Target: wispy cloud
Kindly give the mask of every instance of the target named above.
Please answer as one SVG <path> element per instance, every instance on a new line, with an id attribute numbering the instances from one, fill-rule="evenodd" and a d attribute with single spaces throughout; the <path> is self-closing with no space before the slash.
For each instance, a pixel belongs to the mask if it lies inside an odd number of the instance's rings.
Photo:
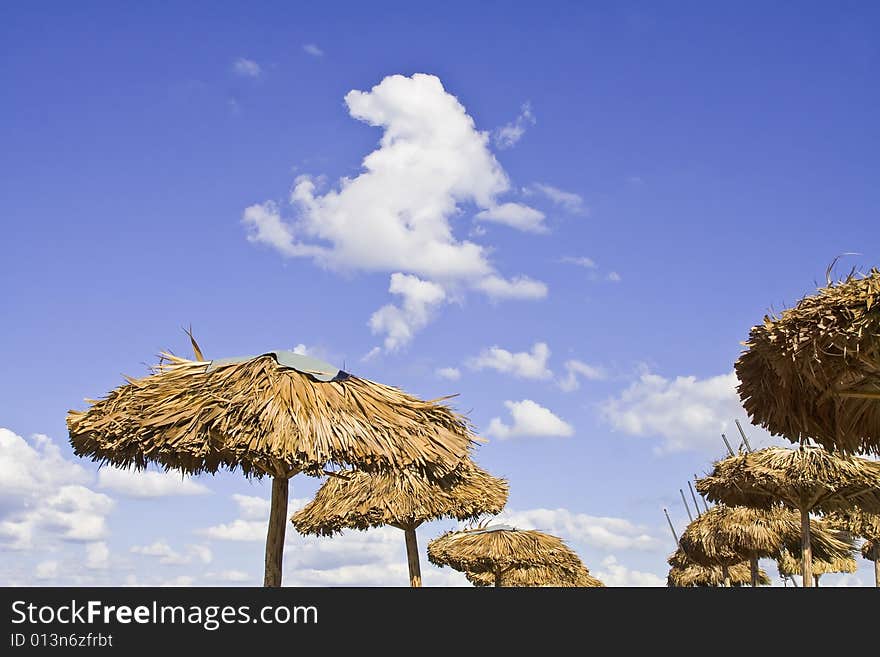
<path id="1" fill-rule="evenodd" d="M 234 73 L 243 77 L 258 78 L 262 73 L 262 68 L 255 60 L 242 57 L 237 59 L 233 62 L 232 69 Z"/>
<path id="2" fill-rule="evenodd" d="M 520 114 L 514 120 L 495 130 L 493 134 L 493 140 L 497 147 L 501 149 L 509 148 L 515 145 L 522 137 L 525 133 L 529 125 L 534 125 L 536 121 L 529 102 L 522 103 Z"/>
<path id="3" fill-rule="evenodd" d="M 544 223 L 545 213 L 520 203 L 507 202 L 487 209 L 477 213 L 476 218 L 483 221 L 488 221 L 503 224 L 525 232 L 540 233 L 546 232 L 546 227 Z"/>
<path id="4" fill-rule="evenodd" d="M 495 437 L 501 440 L 518 437 L 567 437 L 573 435 L 574 431 L 573 427 L 548 409 L 529 399 L 518 401 L 505 401 L 504 404 L 510 412 L 512 419 L 512 424 L 507 424 L 497 417 L 492 419 L 485 433 L 491 437 Z"/>
<path id="5" fill-rule="evenodd" d="M 314 57 L 321 57 L 325 54 L 323 50 L 313 43 L 303 44 L 303 51 L 310 55 Z"/>
<path id="6" fill-rule="evenodd" d="M 522 189 L 523 194 L 527 196 L 538 195 L 544 196 L 553 203 L 571 214 L 587 214 L 588 211 L 584 203 L 583 197 L 577 193 L 566 191 L 554 186 L 543 183 L 534 183 Z"/>
<path id="7" fill-rule="evenodd" d="M 593 259 L 583 256 L 565 256 L 560 259 L 560 262 L 577 266 L 589 269 L 597 269 L 597 264 Z"/>
<path id="8" fill-rule="evenodd" d="M 531 352 L 512 352 L 497 346 L 493 346 L 483 350 L 478 356 L 468 359 L 467 364 L 471 369 L 477 370 L 490 369 L 519 378 L 544 380 L 552 378 L 552 371 L 546 366 L 551 353 L 547 344 L 543 342 L 534 343 Z"/>

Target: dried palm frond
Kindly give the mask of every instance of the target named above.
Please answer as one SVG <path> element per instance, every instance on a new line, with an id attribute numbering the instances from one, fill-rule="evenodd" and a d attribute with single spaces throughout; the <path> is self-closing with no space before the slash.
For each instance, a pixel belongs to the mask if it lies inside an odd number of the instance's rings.
<path id="1" fill-rule="evenodd" d="M 683 567 L 673 566 L 669 571 L 667 578 L 667 587 L 719 587 L 724 585 L 725 580 L 723 571 L 720 566 L 707 567 L 694 564 Z M 730 586 L 747 586 L 751 581 L 750 565 L 746 563 L 740 563 L 729 567 L 728 572 Z M 769 585 L 771 581 L 763 569 L 758 570 L 758 585 Z"/>
<path id="2" fill-rule="evenodd" d="M 330 380 L 320 380 L 315 375 L 278 363 L 297 357 L 287 352 L 274 352 L 241 360 L 196 362 L 165 353 L 152 375 L 137 379 L 131 378 L 85 412 L 69 411 L 67 422 L 74 453 L 117 466 L 144 468 L 149 461 L 192 474 L 238 467 L 247 475 L 284 474 L 301 471 L 316 475 L 329 464 L 347 464 L 365 470 L 413 467 L 442 477 L 455 469 L 466 456 L 475 439 L 467 420 L 442 403 L 419 399 L 398 389 L 340 372 Z"/>
<path id="3" fill-rule="evenodd" d="M 735 369 L 739 381 L 738 392 L 745 408 L 752 418 L 771 432 L 795 441 L 811 439 L 829 448 L 847 452 L 880 451 L 880 270 L 874 268 L 864 277 L 850 276 L 839 282 L 820 289 L 777 317 L 765 316 L 763 324 L 751 328 L 745 351 L 736 362 Z"/>
<path id="4" fill-rule="evenodd" d="M 861 547 L 861 553 L 864 559 L 872 561 L 880 560 L 880 539 L 876 539 L 872 540 L 866 540 Z M 877 582 L 878 586 L 880 586 L 880 581 Z"/>
<path id="5" fill-rule="evenodd" d="M 766 510 L 720 504 L 713 507 L 690 523 L 680 538 L 681 548 L 694 563 L 705 566 L 733 565 L 753 558 L 776 557 L 784 549 L 799 551 L 801 543 L 801 519 L 799 513 L 777 506 Z M 853 546 L 827 521 L 817 518 L 810 518 L 813 553 L 815 557 L 830 559 L 849 555 Z"/>
<path id="6" fill-rule="evenodd" d="M 501 575 L 501 586 L 506 587 L 570 587 L 586 588 L 605 587 L 604 583 L 591 575 L 586 567 L 574 573 L 570 571 L 560 571 L 544 566 L 511 569 Z M 465 572 L 466 577 L 475 587 L 486 587 L 495 585 L 495 580 L 492 574 L 488 572 L 475 573 Z"/>
<path id="7" fill-rule="evenodd" d="M 372 473 L 356 471 L 343 471 L 328 479 L 316 493 L 314 499 L 293 515 L 292 522 L 299 532 L 305 534 L 330 535 L 348 528 L 363 530 L 384 525 L 403 527 L 415 527 L 426 521 L 443 518 L 470 520 L 485 514 L 495 515 L 501 511 L 507 501 L 509 486 L 505 480 L 494 477 L 474 464 L 466 463 L 450 476 L 435 480 L 418 471 L 401 470 Z"/>
<path id="8" fill-rule="evenodd" d="M 851 554 L 847 556 L 828 560 L 824 559 L 813 558 L 812 563 L 812 572 L 813 576 L 831 573 L 854 573 L 857 569 L 857 563 Z M 781 577 L 789 577 L 801 574 L 803 565 L 800 557 L 796 557 L 791 553 L 784 549 L 776 559 L 779 573 Z"/>
<path id="9" fill-rule="evenodd" d="M 501 526 L 448 532 L 428 543 L 428 557 L 430 562 L 439 566 L 447 565 L 459 571 L 476 573 L 485 572 L 501 574 L 507 569 L 539 566 L 546 566 L 558 571 L 576 573 L 584 567 L 579 557 L 559 538 L 536 530 L 524 530 Z"/>

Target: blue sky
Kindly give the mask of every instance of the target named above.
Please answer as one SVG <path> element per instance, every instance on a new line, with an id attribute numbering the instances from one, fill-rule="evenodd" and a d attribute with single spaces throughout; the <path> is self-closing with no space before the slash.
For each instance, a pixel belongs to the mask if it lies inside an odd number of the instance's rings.
<path id="1" fill-rule="evenodd" d="M 815 289 L 836 254 L 855 251 L 838 268 L 877 265 L 880 159 L 876 156 L 880 10 L 868 3 L 742 3 L 725 7 L 694 3 L 459 3 L 299 4 L 264 2 L 137 7 L 106 3 L 32 3 L 0 7 L 0 78 L 8 100 L 0 110 L 0 181 L 5 207 L 2 277 L 4 365 L 0 391 L 7 485 L 0 484 L 0 537 L 5 547 L 0 583 L 259 583 L 262 559 L 260 502 L 269 487 L 232 473 L 186 482 L 103 473 L 70 454 L 64 415 L 122 382 L 121 374 L 142 375 L 161 350 L 189 353 L 182 327 L 190 324 L 209 358 L 299 346 L 347 370 L 431 398 L 450 393 L 490 442 L 476 454 L 481 466 L 511 482 L 510 518 L 555 533 L 570 541 L 593 572 L 616 584 L 660 584 L 672 544 L 661 510 L 667 506 L 680 532 L 687 520 L 677 489 L 723 454 L 719 435 L 741 417 L 730 371 L 750 326 Z M 406 583 L 402 538 L 389 529 L 318 542 L 290 538 L 285 583 Z M 461 584 L 460 576 L 424 562 L 427 584 Z M 292 496 L 306 500 L 320 482 L 298 476 Z M 829 582 L 870 584 L 867 561 L 854 576 L 826 577 Z M 422 545 L 452 523 L 436 523 L 419 530 Z M 28 463 L 45 474 L 13 478 Z M 751 427 L 753 442 L 767 445 L 771 438 Z"/>

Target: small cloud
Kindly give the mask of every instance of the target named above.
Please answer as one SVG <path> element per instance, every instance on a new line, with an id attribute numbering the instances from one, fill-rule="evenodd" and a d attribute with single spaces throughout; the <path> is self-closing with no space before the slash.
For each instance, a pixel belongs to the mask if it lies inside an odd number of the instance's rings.
<path id="1" fill-rule="evenodd" d="M 59 568 L 59 562 L 52 560 L 39 563 L 36 567 L 35 572 L 36 579 L 51 579 L 57 576 Z"/>
<path id="2" fill-rule="evenodd" d="M 526 276 L 519 276 L 509 280 L 494 274 L 476 282 L 475 287 L 493 299 L 540 299 L 547 296 L 548 289 L 545 283 L 530 278 Z"/>
<path id="3" fill-rule="evenodd" d="M 140 498 L 151 498 L 180 495 L 198 495 L 210 493 L 209 489 L 177 471 L 139 471 L 133 468 L 127 469 L 118 468 L 114 466 L 105 466 L 99 470 L 98 479 L 98 487 L 111 490 L 115 492 L 129 497 Z"/>
<path id="4" fill-rule="evenodd" d="M 616 272 L 612 271 L 606 277 L 608 281 L 613 282 L 619 282 L 622 280 L 620 275 Z"/>
<path id="5" fill-rule="evenodd" d="M 262 69 L 256 61 L 242 57 L 235 60 L 232 66 L 232 71 L 236 74 L 243 77 L 258 78 L 262 73 Z"/>
<path id="6" fill-rule="evenodd" d="M 375 360 L 382 352 L 381 347 L 375 345 L 371 350 L 361 357 L 361 362 L 369 362 Z"/>
<path id="7" fill-rule="evenodd" d="M 601 368 L 590 365 L 581 361 L 572 359 L 565 362 L 564 366 L 568 375 L 558 381 L 558 385 L 560 389 L 566 392 L 577 390 L 580 386 L 579 376 L 589 380 L 601 380 L 606 378 L 606 372 Z"/>
<path id="8" fill-rule="evenodd" d="M 552 378 L 552 373 L 547 365 L 551 350 L 545 342 L 538 342 L 533 345 L 531 352 L 511 352 L 497 346 L 482 350 L 478 356 L 468 360 L 466 365 L 475 370 L 492 369 L 502 373 L 510 374 L 518 378 L 541 380 Z"/>
<path id="9" fill-rule="evenodd" d="M 293 353 L 300 355 L 310 355 L 310 350 L 305 344 L 299 343 L 293 349 Z"/>
<path id="10" fill-rule="evenodd" d="M 324 51 L 315 44 L 311 43 L 303 45 L 303 50 L 308 54 L 314 57 L 321 57 L 325 54 Z"/>
<path id="11" fill-rule="evenodd" d="M 639 176 L 628 176 L 627 181 L 631 184 L 638 185 L 643 183 L 643 179 Z"/>
<path id="12" fill-rule="evenodd" d="M 521 107 L 520 113 L 514 121 L 508 123 L 494 131 L 493 135 L 493 139 L 497 147 L 501 149 L 509 148 L 513 146 L 521 139 L 525 132 L 528 125 L 534 125 L 536 121 L 529 102 L 525 102 Z"/>
<path id="13" fill-rule="evenodd" d="M 384 347 L 387 352 L 394 352 L 410 342 L 415 334 L 429 323 L 432 313 L 446 298 L 446 292 L 439 284 L 411 275 L 397 272 L 392 274 L 388 292 L 402 297 L 401 305 L 387 304 L 375 312 L 368 321 L 372 334 L 385 334 Z"/>
<path id="14" fill-rule="evenodd" d="M 450 380 L 459 380 L 461 376 L 461 373 L 459 369 L 454 367 L 445 367 L 436 370 L 436 374 L 442 378 Z"/>
<path id="15" fill-rule="evenodd" d="M 503 402 L 510 412 L 513 420 L 513 424 L 506 424 L 498 417 L 492 419 L 486 432 L 486 436 L 495 437 L 502 440 L 510 438 L 525 436 L 532 437 L 567 437 L 573 435 L 574 431 L 573 427 L 546 408 L 529 399 L 525 399 L 517 402 L 507 401 Z"/>
<path id="16" fill-rule="evenodd" d="M 476 214 L 478 220 L 500 223 L 525 232 L 540 233 L 546 232 L 546 227 L 543 221 L 546 215 L 542 212 L 523 204 L 509 202 L 491 207 Z"/>
<path id="17" fill-rule="evenodd" d="M 572 256 L 565 256 L 560 259 L 560 263 L 569 264 L 589 269 L 597 269 L 597 264 L 591 258 L 583 256 L 576 257 Z"/>
<path id="18" fill-rule="evenodd" d="M 105 541 L 86 544 L 86 567 L 90 569 L 104 569 L 108 567 L 109 563 L 109 559 L 110 551 Z"/>
<path id="19" fill-rule="evenodd" d="M 542 195 L 555 204 L 572 214 L 587 214 L 588 211 L 584 204 L 583 197 L 573 192 L 569 192 L 548 184 L 542 183 L 532 183 L 530 186 L 523 188 L 523 194 L 527 196 L 538 194 Z"/>

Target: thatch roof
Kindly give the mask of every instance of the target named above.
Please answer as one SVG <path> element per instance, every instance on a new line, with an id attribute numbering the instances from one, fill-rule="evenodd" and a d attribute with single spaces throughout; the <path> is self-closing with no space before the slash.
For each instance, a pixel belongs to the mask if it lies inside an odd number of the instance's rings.
<path id="1" fill-rule="evenodd" d="M 880 462 L 831 452 L 817 447 L 802 446 L 796 449 L 773 447 L 729 457 L 715 463 L 712 473 L 696 482 L 696 489 L 711 501 L 733 505 L 768 509 L 778 502 L 794 509 L 820 510 L 825 512 L 842 511 L 857 507 L 869 512 L 880 512 Z"/>
<path id="2" fill-rule="evenodd" d="M 560 538 L 535 530 L 524 530 L 503 526 L 446 532 L 428 544 L 428 557 L 430 562 L 438 566 L 448 565 L 456 570 L 475 573 L 503 571 L 512 568 L 547 566 L 559 571 L 577 572 L 584 567 L 580 559 Z"/>
<path id="3" fill-rule="evenodd" d="M 719 504 L 711 508 L 689 524 L 679 539 L 681 548 L 693 562 L 703 566 L 732 565 L 753 558 L 776 557 L 784 547 L 796 552 L 800 550 L 801 540 L 801 521 L 799 513 L 778 506 L 767 510 Z M 852 545 L 826 521 L 816 518 L 810 518 L 811 538 L 814 557 L 831 559 L 850 555 Z"/>
<path id="4" fill-rule="evenodd" d="M 274 352 L 242 360 L 218 361 L 193 361 L 166 354 L 152 374 L 116 388 L 85 412 L 69 411 L 67 422 L 74 451 L 81 456 L 123 467 L 134 465 L 142 469 L 151 461 L 189 473 L 214 472 L 219 468 L 240 468 L 248 475 L 285 475 L 299 471 L 317 473 L 328 464 L 347 464 L 362 469 L 417 467 L 441 476 L 455 469 L 466 456 L 474 438 L 467 420 L 442 403 L 421 400 L 398 389 L 340 372 L 327 382 L 315 375 L 282 365 L 297 356 L 288 352 Z"/>
<path id="5" fill-rule="evenodd" d="M 685 567 L 678 567 L 674 566 L 669 570 L 667 578 L 667 587 L 719 587 L 724 585 L 724 576 L 721 566 L 706 567 L 693 564 Z M 739 563 L 729 567 L 728 572 L 731 586 L 748 586 L 751 582 L 751 572 L 749 563 Z M 771 581 L 763 569 L 758 570 L 758 585 L 769 585 Z"/>
<path id="6" fill-rule="evenodd" d="M 812 562 L 812 575 L 821 575 L 831 573 L 854 573 L 857 569 L 857 563 L 851 554 L 847 556 L 831 559 L 829 560 L 813 557 Z M 781 577 L 791 577 L 797 575 L 801 575 L 803 566 L 801 558 L 793 556 L 793 554 L 785 550 L 776 559 L 779 573 Z"/>
<path id="7" fill-rule="evenodd" d="M 292 516 L 292 521 L 297 530 L 304 534 L 331 535 L 346 528 L 364 529 L 384 525 L 415 527 L 423 522 L 446 517 L 461 520 L 473 519 L 483 514 L 495 515 L 501 511 L 507 500 L 509 487 L 506 481 L 492 476 L 474 464 L 469 463 L 459 468 L 453 476 L 435 480 L 417 471 L 401 470 L 372 473 L 356 471 L 344 471 L 330 477 L 317 492 L 313 500 Z"/>
<path id="8" fill-rule="evenodd" d="M 852 534 L 863 538 L 867 540 L 880 540 L 880 514 L 876 514 L 866 513 L 858 509 L 852 509 L 848 511 L 834 514 L 829 517 Z"/>
<path id="9" fill-rule="evenodd" d="M 544 566 L 525 568 L 510 569 L 501 576 L 502 587 L 560 587 L 569 588 L 573 587 L 586 588 L 605 587 L 604 583 L 591 575 L 586 567 L 575 572 L 567 571 L 560 571 Z M 466 577 L 475 587 L 485 587 L 494 586 L 495 582 L 494 576 L 488 572 L 475 573 L 465 572 Z"/>
<path id="10" fill-rule="evenodd" d="M 763 324 L 751 328 L 746 350 L 734 365 L 740 383 L 738 390 L 744 406 L 753 419 L 773 433 L 795 440 L 811 439 L 827 447 L 852 452 L 869 450 L 880 454 L 880 270 L 873 268 L 868 275 L 861 277 L 850 276 L 842 281 L 820 289 L 817 294 L 803 298 L 795 307 L 784 311 L 777 317 L 765 316 Z"/>

